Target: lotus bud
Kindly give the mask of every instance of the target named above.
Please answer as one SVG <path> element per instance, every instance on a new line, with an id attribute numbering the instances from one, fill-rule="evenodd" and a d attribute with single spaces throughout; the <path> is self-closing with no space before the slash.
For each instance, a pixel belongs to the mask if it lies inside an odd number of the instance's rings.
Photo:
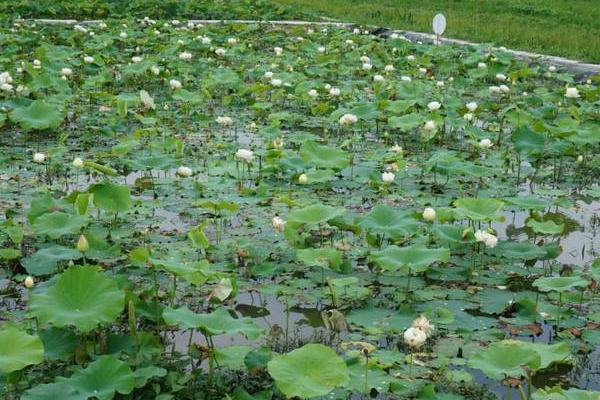
<path id="1" fill-rule="evenodd" d="M 304 185 L 308 183 L 308 176 L 304 173 L 303 173 L 299 176 L 298 180 L 299 184 L 300 184 Z"/>
<path id="2" fill-rule="evenodd" d="M 29 289 L 30 289 L 34 286 L 35 282 L 34 283 L 34 278 L 30 276 L 27 276 L 24 281 L 24 286 Z"/>
<path id="3" fill-rule="evenodd" d="M 89 250 L 89 243 L 85 236 L 82 234 L 79 239 L 76 247 L 80 252 L 85 253 Z"/>
<path id="4" fill-rule="evenodd" d="M 422 215 L 423 219 L 428 222 L 431 222 L 435 220 L 436 216 L 436 211 L 431 207 L 426 207 L 423 212 Z"/>

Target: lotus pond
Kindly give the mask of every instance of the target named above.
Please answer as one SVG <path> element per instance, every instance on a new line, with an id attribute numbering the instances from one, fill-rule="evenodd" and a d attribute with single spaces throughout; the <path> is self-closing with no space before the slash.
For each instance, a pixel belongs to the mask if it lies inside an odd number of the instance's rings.
<path id="1" fill-rule="evenodd" d="M 399 35 L 379 36 L 363 31 L 319 26 L 279 27 L 255 24 L 200 25 L 182 21 L 156 22 L 149 18 L 80 26 L 47 26 L 26 22 L 2 27 L 0 141 L 0 396 L 4 399 L 273 399 L 296 398 L 353 399 L 599 399 L 600 392 L 600 257 L 600 91 L 597 77 L 576 77 L 555 67 L 516 60 L 505 51 L 412 43 Z"/>

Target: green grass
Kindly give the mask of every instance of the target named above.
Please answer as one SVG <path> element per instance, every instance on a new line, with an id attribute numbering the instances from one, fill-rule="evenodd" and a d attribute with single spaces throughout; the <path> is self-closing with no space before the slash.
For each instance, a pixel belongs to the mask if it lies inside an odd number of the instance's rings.
<path id="1" fill-rule="evenodd" d="M 278 3 L 298 6 L 301 10 L 350 22 L 426 32 L 431 32 L 431 20 L 438 11 L 445 14 L 448 24 L 445 36 L 479 42 L 493 43 L 511 48 L 578 59 L 596 63 L 600 62 L 600 0 L 274 0 Z"/>

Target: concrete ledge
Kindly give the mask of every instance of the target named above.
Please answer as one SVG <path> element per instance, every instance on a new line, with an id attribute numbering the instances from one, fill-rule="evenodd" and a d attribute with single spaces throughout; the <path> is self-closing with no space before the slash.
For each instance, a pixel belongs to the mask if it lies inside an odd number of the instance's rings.
<path id="1" fill-rule="evenodd" d="M 507 49 L 505 51 L 513 55 L 518 59 L 532 61 L 554 65 L 563 68 L 579 75 L 586 76 L 600 74 L 600 64 L 585 63 L 580 61 L 554 56 L 540 54 L 517 50 Z M 252 20 L 212 20 L 192 19 L 187 21 L 197 24 L 213 24 L 217 25 L 234 24 L 256 24 L 292 26 L 329 26 L 347 28 L 359 27 L 359 25 L 352 23 L 346 23 L 332 20 L 314 21 L 282 21 L 274 20 L 270 21 Z M 378 35 L 384 36 L 388 36 L 394 33 L 401 35 L 413 41 L 420 41 L 429 43 L 433 43 L 437 40 L 435 35 L 426 33 L 411 31 L 397 30 L 373 26 L 365 26 L 372 31 L 376 31 Z M 34 22 L 51 25 L 73 25 L 77 24 L 86 25 L 93 25 L 102 22 L 101 20 L 91 20 L 79 21 L 71 19 L 35 19 Z M 439 42 L 459 46 L 481 46 L 481 44 L 457 39 L 446 38 L 442 37 Z M 491 50 L 499 50 L 499 48 L 490 46 Z"/>

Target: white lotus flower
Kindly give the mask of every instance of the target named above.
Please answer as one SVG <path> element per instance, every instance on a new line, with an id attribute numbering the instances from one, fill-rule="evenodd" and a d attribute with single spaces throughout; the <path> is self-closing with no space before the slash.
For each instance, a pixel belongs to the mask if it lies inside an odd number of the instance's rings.
<path id="1" fill-rule="evenodd" d="M 192 58 L 192 54 L 190 52 L 184 51 L 179 54 L 179 59 L 184 60 L 190 60 Z"/>
<path id="2" fill-rule="evenodd" d="M 40 152 L 36 152 L 33 156 L 33 161 L 36 163 L 44 163 L 46 158 L 45 154 Z"/>
<path id="3" fill-rule="evenodd" d="M 499 87 L 501 91 L 501 92 L 506 93 L 510 92 L 510 88 L 506 85 L 502 84 L 504 85 L 500 85 L 500 87 Z"/>
<path id="4" fill-rule="evenodd" d="M 405 58 L 409 61 L 413 61 L 415 60 L 415 56 L 413 55 L 409 55 Z"/>
<path id="5" fill-rule="evenodd" d="M 441 103 L 440 103 L 437 101 L 433 101 L 429 103 L 428 104 L 427 106 L 429 110 L 433 112 L 434 111 L 439 110 L 441 107 Z"/>
<path id="6" fill-rule="evenodd" d="M 41 67 L 41 61 L 36 59 L 34 59 L 32 63 L 33 64 L 33 68 L 36 69 L 40 69 Z"/>
<path id="7" fill-rule="evenodd" d="M 434 325 L 430 323 L 428 319 L 425 315 L 421 314 L 418 318 L 413 321 L 412 326 L 412 327 L 420 330 L 425 333 L 426 337 L 429 338 L 432 334 L 434 329 Z"/>
<path id="8" fill-rule="evenodd" d="M 66 77 L 71 76 L 72 76 L 73 72 L 71 68 L 65 67 L 61 69 L 61 75 Z"/>
<path id="9" fill-rule="evenodd" d="M 76 157 L 72 162 L 72 166 L 75 168 L 80 169 L 84 167 L 84 163 L 82 159 L 78 157 Z"/>
<path id="10" fill-rule="evenodd" d="M 551 72 L 556 72 L 557 70 L 556 66 L 552 65 L 550 66 L 549 66 L 548 70 Z"/>
<path id="11" fill-rule="evenodd" d="M 336 96 L 334 97 L 340 96 L 341 92 L 339 88 L 333 87 L 332 86 L 329 90 L 329 94 L 332 96 Z"/>
<path id="12" fill-rule="evenodd" d="M 381 75 L 378 74 L 373 76 L 373 80 L 376 82 L 382 82 L 386 79 Z"/>
<path id="13" fill-rule="evenodd" d="M 360 57 L 360 61 L 363 63 L 370 63 L 370 58 L 368 56 L 364 55 Z"/>
<path id="14" fill-rule="evenodd" d="M 362 65 L 362 69 L 365 71 L 370 71 L 372 68 L 372 64 L 368 63 L 363 63 Z"/>
<path id="15" fill-rule="evenodd" d="M 128 36 L 126 32 L 121 32 L 119 36 L 120 36 L 120 38 L 124 39 L 128 37 L 126 36 Z"/>
<path id="16" fill-rule="evenodd" d="M 146 108 L 151 109 L 155 109 L 156 107 L 154 100 L 149 94 L 147 91 L 141 89 L 140 94 L 140 99 L 142 103 Z"/>
<path id="17" fill-rule="evenodd" d="M 281 218 L 278 216 L 274 216 L 272 219 L 272 226 L 274 229 L 274 230 L 279 232 L 283 232 L 285 225 L 285 221 Z"/>
<path id="18" fill-rule="evenodd" d="M 85 63 L 89 64 L 94 63 L 95 60 L 94 57 L 90 56 L 85 56 L 83 59 Z"/>
<path id="19" fill-rule="evenodd" d="M 383 182 L 387 184 L 389 184 L 393 182 L 395 178 L 395 174 L 391 172 L 383 172 L 381 177 Z"/>
<path id="20" fill-rule="evenodd" d="M 580 95 L 577 88 L 575 87 L 568 87 L 567 89 L 566 87 L 565 97 L 570 98 L 579 98 L 580 96 Z"/>
<path id="21" fill-rule="evenodd" d="M 185 177 L 189 177 L 191 176 L 193 172 L 192 169 L 186 166 L 181 166 L 177 169 L 176 173 L 178 176 Z"/>
<path id="22" fill-rule="evenodd" d="M 486 231 L 485 231 L 480 230 L 476 231 L 474 235 L 477 242 L 483 242 L 487 248 L 492 248 L 496 246 L 498 242 L 498 238 L 494 235 Z"/>
<path id="23" fill-rule="evenodd" d="M 487 68 L 487 64 L 483 62 L 479 62 L 477 66 L 478 68 L 483 69 Z"/>
<path id="24" fill-rule="evenodd" d="M 403 335 L 404 341 L 411 349 L 418 349 L 423 346 L 427 339 L 427 334 L 420 329 L 414 327 L 410 327 L 405 331 Z"/>
<path id="25" fill-rule="evenodd" d="M 483 149 L 488 149 L 492 147 L 493 145 L 492 141 L 486 137 L 479 142 L 479 147 Z"/>
<path id="26" fill-rule="evenodd" d="M 281 87 L 283 83 L 284 82 L 280 79 L 275 78 L 271 80 L 271 85 L 275 87 Z"/>
<path id="27" fill-rule="evenodd" d="M 219 47 L 217 48 L 216 48 L 214 52 L 215 52 L 216 55 L 220 56 L 224 56 L 226 54 L 226 50 L 224 48 L 220 47 Z"/>
<path id="28" fill-rule="evenodd" d="M 390 73 L 388 72 L 393 72 L 395 69 L 396 68 L 392 65 L 390 64 L 385 66 L 384 71 Z"/>
<path id="29" fill-rule="evenodd" d="M 438 81 L 437 80 L 436 85 L 438 88 L 444 87 L 445 83 L 442 81 Z"/>
<path id="30" fill-rule="evenodd" d="M 354 41 L 350 39 L 348 39 L 344 42 L 348 45 L 354 45 Z"/>
<path id="31" fill-rule="evenodd" d="M 506 75 L 502 74 L 503 73 L 499 73 L 497 74 L 496 75 L 496 79 L 499 81 L 505 81 L 507 79 Z"/>
<path id="32" fill-rule="evenodd" d="M 227 116 L 218 116 L 216 119 L 217 124 L 224 126 L 228 126 L 232 125 L 233 121 L 232 118 L 231 118 Z"/>
<path id="33" fill-rule="evenodd" d="M 274 47 L 274 51 L 276 55 L 277 56 L 281 56 L 283 52 L 283 48 L 279 47 Z"/>
<path id="34" fill-rule="evenodd" d="M 318 52 L 321 53 L 325 53 L 326 49 L 324 46 L 319 46 L 317 49 Z"/>
<path id="35" fill-rule="evenodd" d="M 468 122 L 472 121 L 474 117 L 474 114 L 469 112 L 463 115 L 463 119 Z"/>
<path id="36" fill-rule="evenodd" d="M 576 164 L 579 165 L 583 163 L 584 159 L 583 155 L 578 155 L 577 159 L 576 160 Z"/>
<path id="37" fill-rule="evenodd" d="M 401 76 L 401 81 L 409 82 L 412 81 L 411 77 L 407 76 Z"/>
<path id="38" fill-rule="evenodd" d="M 470 102 L 466 104 L 466 108 L 472 113 L 476 111 L 478 107 L 478 104 L 475 102 Z"/>
<path id="39" fill-rule="evenodd" d="M 155 75 L 159 75 L 160 73 L 160 68 L 157 66 L 155 65 L 151 67 L 151 72 Z"/>
<path id="40" fill-rule="evenodd" d="M 209 45 L 210 45 L 212 41 L 211 38 L 207 37 L 202 37 L 202 41 L 201 39 L 202 44 Z"/>
<path id="41" fill-rule="evenodd" d="M 490 86 L 488 89 L 490 93 L 499 93 L 500 91 L 500 87 L 498 86 Z"/>
<path id="42" fill-rule="evenodd" d="M 244 149 L 240 149 L 235 153 L 235 157 L 239 160 L 247 163 L 251 163 L 252 162 L 254 158 L 254 153 L 250 150 Z"/>
<path id="43" fill-rule="evenodd" d="M 342 115 L 339 120 L 339 124 L 342 125 L 348 125 L 356 123 L 358 120 L 357 116 L 356 115 L 347 113 L 347 114 Z"/>
<path id="44" fill-rule="evenodd" d="M 427 73 L 427 69 L 422 67 L 420 69 L 419 67 L 419 71 L 421 74 L 425 74 Z"/>
<path id="45" fill-rule="evenodd" d="M 425 221 L 430 222 L 434 221 L 436 217 L 436 210 L 431 207 L 427 207 L 423 210 L 422 217 Z"/>
<path id="46" fill-rule="evenodd" d="M 427 120 L 424 126 L 424 128 L 425 130 L 432 131 L 436 129 L 437 127 L 435 121 L 431 120 Z"/>
<path id="47" fill-rule="evenodd" d="M 356 28 L 354 28 L 353 31 L 354 34 L 360 34 L 360 29 Z"/>
<path id="48" fill-rule="evenodd" d="M 182 83 L 178 80 L 174 79 L 171 79 L 169 82 L 171 89 L 178 89 L 182 87 Z"/>
<path id="49" fill-rule="evenodd" d="M 238 42 L 236 38 L 229 38 L 227 42 L 229 43 L 227 44 L 234 45 L 238 43 L 236 42 Z"/>
<path id="50" fill-rule="evenodd" d="M 312 89 L 308 91 L 308 95 L 313 98 L 314 98 L 318 97 L 318 93 L 317 90 L 313 89 Z"/>
<path id="51" fill-rule="evenodd" d="M 403 152 L 403 148 L 397 144 L 396 144 L 390 148 L 391 151 L 397 153 L 401 153 Z"/>

